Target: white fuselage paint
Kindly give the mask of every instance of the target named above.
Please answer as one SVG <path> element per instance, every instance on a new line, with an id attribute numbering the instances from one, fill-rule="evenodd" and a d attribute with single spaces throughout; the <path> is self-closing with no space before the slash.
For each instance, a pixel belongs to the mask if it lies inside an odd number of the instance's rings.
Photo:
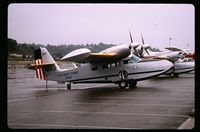
<path id="1" fill-rule="evenodd" d="M 174 68 L 174 73 L 178 74 L 190 72 L 195 70 L 195 62 L 175 62 L 173 66 Z M 169 71 L 165 73 L 168 74 L 169 74 L 173 71 L 169 70 Z"/>
<path id="2" fill-rule="evenodd" d="M 63 82 L 71 82 L 75 83 L 86 82 L 116 82 L 121 80 L 119 73 L 121 70 L 125 70 L 128 74 L 127 80 L 135 80 L 137 81 L 146 79 L 163 73 L 170 69 L 172 67 L 172 63 L 166 60 L 159 60 L 161 61 L 142 62 L 127 64 L 123 64 L 123 61 L 120 61 L 117 66 L 110 67 L 106 68 L 102 66 L 105 64 L 92 65 L 94 64 L 87 63 L 75 68 L 63 70 L 55 70 L 48 72 L 44 72 L 47 74 L 48 80 Z M 97 66 L 97 70 L 91 69 Z"/>

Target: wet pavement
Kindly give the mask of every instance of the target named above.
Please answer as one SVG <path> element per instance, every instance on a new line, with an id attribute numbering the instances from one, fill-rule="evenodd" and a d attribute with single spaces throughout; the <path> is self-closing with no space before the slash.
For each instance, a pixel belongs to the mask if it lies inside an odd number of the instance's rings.
<path id="1" fill-rule="evenodd" d="M 181 124 L 188 119 L 191 114 L 195 102 L 194 95 L 194 72 L 183 74 L 178 78 L 171 78 L 163 75 L 159 77 L 143 81 L 138 82 L 136 89 L 119 89 L 117 84 L 72 84 L 72 90 L 67 90 L 65 84 L 58 84 L 52 81 L 48 81 L 48 90 L 46 91 L 45 81 L 36 79 L 34 71 L 22 68 L 14 68 L 12 69 L 8 69 L 8 110 L 7 114 L 8 118 L 8 127 L 13 129 L 21 128 L 30 129 L 53 128 L 58 129 L 62 128 L 67 129 L 178 129 Z"/>

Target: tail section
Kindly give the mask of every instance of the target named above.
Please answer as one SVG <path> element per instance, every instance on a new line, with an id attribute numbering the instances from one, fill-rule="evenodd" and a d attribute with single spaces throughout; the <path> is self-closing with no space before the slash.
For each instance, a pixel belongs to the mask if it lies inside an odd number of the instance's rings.
<path id="1" fill-rule="evenodd" d="M 54 59 L 52 57 L 49 53 L 46 48 L 44 48 L 40 47 L 39 49 L 35 50 L 34 57 L 35 60 L 40 59 L 42 59 L 43 63 L 55 63 Z"/>
<path id="2" fill-rule="evenodd" d="M 32 64 L 27 68 L 30 69 L 36 70 L 36 77 L 39 79 L 44 80 L 42 79 L 46 80 L 47 79 L 47 75 L 46 72 L 49 72 L 53 70 L 60 70 L 59 66 L 56 63 L 52 57 L 49 53 L 46 48 L 44 48 L 40 47 L 39 49 L 35 50 L 34 55 L 34 64 Z"/>

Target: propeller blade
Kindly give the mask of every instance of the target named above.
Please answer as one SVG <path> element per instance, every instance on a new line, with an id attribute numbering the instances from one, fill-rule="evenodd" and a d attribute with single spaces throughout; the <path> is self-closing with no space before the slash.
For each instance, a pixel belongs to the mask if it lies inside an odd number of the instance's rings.
<path id="1" fill-rule="evenodd" d="M 150 55 L 146 47 L 145 51 L 146 51 L 148 55 Z"/>
<path id="2" fill-rule="evenodd" d="M 129 28 L 129 32 L 131 43 L 133 43 L 133 41 L 130 29 Z"/>
<path id="3" fill-rule="evenodd" d="M 141 46 L 140 57 L 143 57 L 144 53 L 144 49 L 143 44 L 144 46 L 144 41 L 142 33 L 141 32 L 142 45 Z"/>
<path id="4" fill-rule="evenodd" d="M 142 42 L 144 45 L 144 41 L 142 33 L 141 34 Z"/>
<path id="5" fill-rule="evenodd" d="M 144 49 L 143 45 L 141 46 L 140 57 L 143 57 L 144 53 Z"/>

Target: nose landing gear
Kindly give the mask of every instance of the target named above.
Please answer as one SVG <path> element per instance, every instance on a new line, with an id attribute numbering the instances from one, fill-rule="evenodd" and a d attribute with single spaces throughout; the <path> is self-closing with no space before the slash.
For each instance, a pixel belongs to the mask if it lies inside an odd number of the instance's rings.
<path id="1" fill-rule="evenodd" d="M 70 81 L 67 85 L 67 89 L 70 90 L 71 90 L 71 83 Z"/>

